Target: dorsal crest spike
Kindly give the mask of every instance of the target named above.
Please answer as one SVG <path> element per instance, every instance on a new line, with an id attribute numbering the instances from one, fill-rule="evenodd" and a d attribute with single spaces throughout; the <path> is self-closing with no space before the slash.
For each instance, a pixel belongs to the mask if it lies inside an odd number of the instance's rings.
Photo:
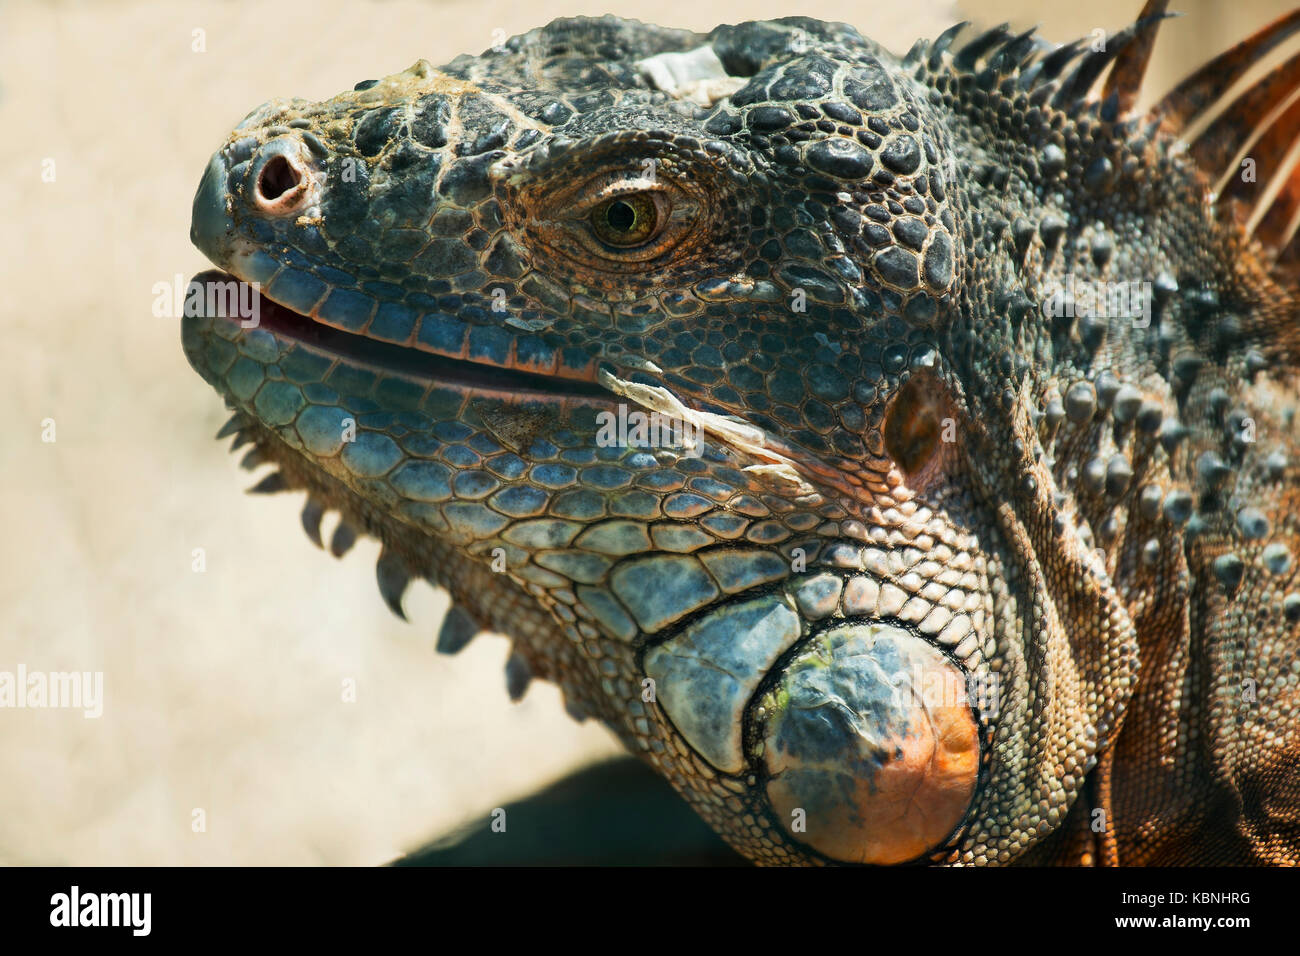
<path id="1" fill-rule="evenodd" d="M 1002 43 L 1009 35 L 1009 24 L 1004 23 L 983 33 L 964 46 L 955 56 L 954 61 L 958 68 L 967 71 L 972 71 L 982 56 L 992 48 Z"/>
<path id="2" fill-rule="evenodd" d="M 961 21 L 950 27 L 938 36 L 930 46 L 930 52 L 928 62 L 929 67 L 933 70 L 938 69 L 942 62 L 943 53 L 948 50 L 957 35 L 969 25 L 969 21 Z"/>
<path id="3" fill-rule="evenodd" d="M 1040 75 L 1042 80 L 1055 80 L 1070 62 L 1081 53 L 1082 40 L 1074 40 L 1059 47 L 1041 59 Z"/>
<path id="4" fill-rule="evenodd" d="M 1114 95 L 1118 95 L 1118 115 L 1125 115 L 1134 107 L 1143 83 L 1159 28 L 1167 14 L 1168 0 L 1148 0 L 1134 26 L 1135 40 L 1119 53 L 1105 83 L 1102 94 L 1103 101 Z"/>
<path id="5" fill-rule="evenodd" d="M 1229 165 L 1238 154 L 1263 132 L 1263 124 L 1271 114 L 1300 88 L 1300 53 L 1297 53 L 1244 92 L 1223 110 L 1221 114 L 1190 143 L 1189 152 L 1199 167 L 1217 183 L 1229 170 Z"/>
<path id="6" fill-rule="evenodd" d="M 1127 28 L 1107 38 L 1101 50 L 1090 50 L 1077 64 L 1074 71 L 1063 85 L 1058 97 L 1060 104 L 1083 101 L 1100 75 L 1112 62 L 1116 62 L 1140 39 L 1149 37 L 1153 39 L 1160 22 L 1168 17 L 1164 12 L 1139 20 Z M 1117 111 L 1122 105 L 1119 90 L 1111 87 L 1108 76 L 1108 82 L 1102 93 L 1102 102 L 1116 96 Z"/>
<path id="7" fill-rule="evenodd" d="M 1148 114 L 1172 133 L 1179 133 L 1201 116 L 1256 63 L 1269 52 L 1300 30 L 1300 8 L 1270 24 L 1203 66 L 1185 79 L 1159 102 Z"/>
<path id="8" fill-rule="evenodd" d="M 1033 54 L 1037 46 L 1037 25 L 1023 32 L 1008 39 L 991 59 L 991 65 L 1000 72 L 1007 73 L 1014 71 L 1024 64 Z"/>

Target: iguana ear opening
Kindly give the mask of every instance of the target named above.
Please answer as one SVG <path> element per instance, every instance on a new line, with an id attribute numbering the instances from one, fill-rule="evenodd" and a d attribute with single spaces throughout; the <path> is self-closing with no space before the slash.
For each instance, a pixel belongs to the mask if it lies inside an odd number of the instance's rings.
<path id="1" fill-rule="evenodd" d="M 942 412 L 942 405 L 933 388 L 927 388 L 921 377 L 914 377 L 904 384 L 895 397 L 885 418 L 883 433 L 887 453 L 910 475 L 921 470 L 931 459 L 939 448 Z"/>
<path id="2" fill-rule="evenodd" d="M 884 450 L 902 474 L 909 489 L 918 490 L 941 478 L 945 470 L 955 462 L 954 448 L 958 438 L 957 411 L 949 396 L 946 384 L 928 368 L 913 373 L 898 389 L 890 400 L 881 425 Z"/>

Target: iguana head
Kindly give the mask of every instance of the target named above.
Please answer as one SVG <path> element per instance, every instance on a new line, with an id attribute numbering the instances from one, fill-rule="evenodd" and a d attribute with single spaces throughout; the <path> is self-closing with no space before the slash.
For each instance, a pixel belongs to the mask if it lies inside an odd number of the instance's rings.
<path id="1" fill-rule="evenodd" d="M 1112 516 L 1156 494 L 1146 536 L 1165 543 L 1169 500 L 1137 480 L 1166 467 L 1157 433 L 1171 406 L 1157 389 L 1143 420 L 1097 376 L 1116 340 L 1042 309 L 1067 273 L 1146 282 L 1175 267 L 1130 234 L 1146 213 L 1208 243 L 1217 241 L 1199 206 L 1168 207 L 1199 181 L 1088 87 L 1113 57 L 1044 55 L 1032 38 L 992 30 L 952 55 L 953 31 L 897 60 L 847 26 L 797 18 L 720 27 L 706 36 L 609 18 L 559 21 L 438 69 L 424 62 L 321 103 L 274 100 L 251 112 L 213 157 L 195 199 L 192 239 L 229 276 L 261 285 L 257 327 L 204 310 L 183 323 L 189 361 L 236 408 L 236 428 L 282 471 L 264 485 L 308 489 L 308 530 L 328 507 L 384 542 L 380 587 L 395 604 L 409 575 L 448 585 L 465 619 L 515 638 L 514 679 L 531 672 L 559 682 L 575 712 L 602 717 L 737 848 L 759 862 L 1009 862 L 1060 827 L 1118 726 L 1137 671 L 1135 622 L 1115 588 Z M 1058 433 L 1102 463 L 1097 496 L 1082 489 L 1098 477 L 1054 456 Z M 1138 190 L 1135 157 L 1158 157 L 1167 175 L 1153 192 Z"/>

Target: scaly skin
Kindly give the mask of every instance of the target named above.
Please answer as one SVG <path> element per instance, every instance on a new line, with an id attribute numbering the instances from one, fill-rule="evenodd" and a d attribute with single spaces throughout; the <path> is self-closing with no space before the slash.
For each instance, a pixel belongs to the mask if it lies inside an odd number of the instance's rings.
<path id="1" fill-rule="evenodd" d="M 223 271 L 261 286 L 259 327 L 201 313 L 183 321 L 186 356 L 237 412 L 227 432 L 280 468 L 258 490 L 307 489 L 304 524 L 317 539 L 323 510 L 342 512 L 336 554 L 361 531 L 383 541 L 379 587 L 395 610 L 412 575 L 447 586 L 456 601 L 438 643 L 452 651 L 483 627 L 514 639 L 508 682 L 517 697 L 535 675 L 558 683 L 573 714 L 603 719 L 738 850 L 759 863 L 1294 863 L 1300 857 L 1295 469 L 1296 256 L 1289 227 L 1300 190 L 1294 175 L 1251 235 L 1247 219 L 1296 128 L 1285 116 L 1256 144 L 1260 185 L 1233 180 L 1216 202 L 1210 188 L 1297 77 L 1289 64 L 1185 150 L 1177 138 L 1247 65 L 1292 31 L 1295 16 L 1190 80 L 1144 117 L 1130 112 L 1164 5 L 1156 2 L 1102 53 L 991 31 L 951 53 L 955 30 L 899 60 L 844 25 L 797 19 L 719 27 L 707 36 L 614 19 L 558 21 L 478 56 L 413 68 L 321 103 L 275 100 L 252 112 L 214 157 L 195 200 L 193 239 Z M 689 428 L 648 442 L 602 428 L 619 409 L 671 413 Z M 1085 315 L 1093 284 L 1139 295 L 1121 316 Z"/>

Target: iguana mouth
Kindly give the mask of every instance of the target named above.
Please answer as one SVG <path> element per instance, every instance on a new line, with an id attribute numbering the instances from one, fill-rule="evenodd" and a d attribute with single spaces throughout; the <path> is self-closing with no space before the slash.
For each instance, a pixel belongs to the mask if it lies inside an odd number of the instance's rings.
<path id="1" fill-rule="evenodd" d="M 605 406 L 620 399 L 596 380 L 596 366 L 591 364 L 592 380 L 529 371 L 507 364 L 451 356 L 419 346 L 392 343 L 339 329 L 289 308 L 250 286 L 252 308 L 248 315 L 233 314 L 219 307 L 209 318 L 223 318 L 251 330 L 259 327 L 282 339 L 291 340 L 302 348 L 356 367 L 408 378 L 426 385 L 476 392 L 484 396 L 549 401 L 571 399 L 594 401 Z M 238 283 L 243 280 L 230 273 L 214 269 L 197 274 L 190 282 L 206 289 L 210 283 Z M 201 296 L 198 300 L 207 308 L 209 296 Z M 443 317 L 425 314 L 425 322 Z"/>

